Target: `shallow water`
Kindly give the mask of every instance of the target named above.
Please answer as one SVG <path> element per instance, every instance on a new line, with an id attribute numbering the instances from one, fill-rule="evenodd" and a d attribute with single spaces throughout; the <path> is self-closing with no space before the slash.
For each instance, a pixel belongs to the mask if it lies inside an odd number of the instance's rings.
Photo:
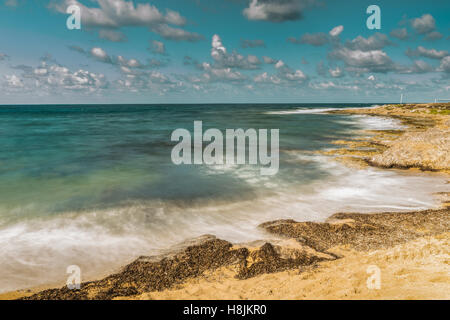
<path id="1" fill-rule="evenodd" d="M 261 222 L 273 219 L 286 218 L 320 221 L 338 211 L 374 212 L 378 211 L 424 209 L 437 205 L 430 193 L 445 190 L 445 180 L 435 176 L 374 169 L 356 170 L 347 168 L 311 151 L 333 147 L 330 141 L 352 137 L 361 129 L 395 129 L 401 126 L 395 121 L 381 118 L 327 114 L 322 112 L 331 109 L 349 107 L 363 107 L 369 105 L 248 105 L 93 106 L 22 106 L 0 107 L 0 292 L 65 280 L 67 266 L 75 264 L 81 267 L 83 277 L 91 277 L 106 270 L 114 270 L 140 255 L 157 253 L 160 249 L 189 238 L 207 233 L 235 242 L 252 240 L 266 236 L 255 228 Z M 171 132 L 179 127 L 192 131 L 194 120 L 203 120 L 204 130 L 212 127 L 224 130 L 228 128 L 280 129 L 280 168 L 277 176 L 261 176 L 258 166 L 243 165 L 239 166 L 216 165 L 176 166 L 170 161 L 171 150 L 175 143 L 170 141 Z"/>

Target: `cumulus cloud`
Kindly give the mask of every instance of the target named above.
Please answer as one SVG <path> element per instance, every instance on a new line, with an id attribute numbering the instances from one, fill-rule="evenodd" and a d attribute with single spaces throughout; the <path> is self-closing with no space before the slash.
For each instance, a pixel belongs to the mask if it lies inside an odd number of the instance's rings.
<path id="1" fill-rule="evenodd" d="M 225 68 L 219 68 L 211 66 L 212 65 L 206 62 L 202 64 L 202 67 L 205 72 L 203 76 L 206 81 L 212 81 L 223 80 L 235 82 L 240 82 L 246 79 L 247 77 L 240 72 L 238 71 L 233 70 L 229 67 Z"/>
<path id="2" fill-rule="evenodd" d="M 346 47 L 347 47 L 353 50 L 369 51 L 382 49 L 387 46 L 392 44 L 392 42 L 388 40 L 387 36 L 383 34 L 379 33 L 375 33 L 375 34 L 367 38 L 359 36 L 352 40 L 346 42 Z"/>
<path id="3" fill-rule="evenodd" d="M 261 62 L 257 57 L 253 55 L 245 56 L 238 53 L 234 51 L 230 53 L 228 53 L 226 48 L 223 44 L 220 36 L 216 34 L 212 36 L 211 49 L 211 56 L 215 62 L 215 66 L 219 68 L 227 68 L 250 69 L 259 69 Z"/>
<path id="4" fill-rule="evenodd" d="M 281 83 L 281 79 L 278 76 L 274 75 L 269 75 L 268 72 L 262 72 L 264 73 L 255 76 L 253 80 L 257 83 L 266 83 L 279 84 Z"/>
<path id="5" fill-rule="evenodd" d="M 165 24 L 161 24 L 152 28 L 152 30 L 160 35 L 164 38 L 169 40 L 180 41 L 186 41 L 193 42 L 198 41 L 204 39 L 204 37 L 196 33 L 190 32 L 187 31 L 179 28 L 175 28 Z"/>
<path id="6" fill-rule="evenodd" d="M 339 25 L 330 30 L 328 34 L 323 32 L 315 33 L 311 33 L 313 34 L 307 33 L 303 34 L 300 38 L 291 37 L 287 39 L 289 42 L 297 44 L 309 44 L 315 46 L 321 46 L 329 43 L 333 41 L 336 41 L 337 37 L 341 34 L 344 29 L 343 25 Z"/>
<path id="7" fill-rule="evenodd" d="M 301 84 L 305 82 L 308 78 L 301 69 L 296 70 L 292 69 L 281 60 L 275 63 L 275 68 L 277 73 L 273 75 L 269 75 L 266 71 L 254 77 L 254 81 L 257 83 L 270 83 L 279 85 L 280 84 Z"/>
<path id="8" fill-rule="evenodd" d="M 266 46 L 264 40 L 257 39 L 255 40 L 242 39 L 241 42 L 241 47 L 244 48 L 251 48 L 260 47 L 264 47 Z"/>
<path id="9" fill-rule="evenodd" d="M 162 55 L 166 54 L 165 44 L 163 42 L 155 40 L 154 39 L 151 43 L 151 50 L 153 53 L 162 54 Z"/>
<path id="10" fill-rule="evenodd" d="M 327 34 L 320 32 L 322 33 L 318 33 L 312 34 L 307 33 L 303 35 L 299 38 L 295 38 L 291 37 L 287 40 L 292 43 L 299 44 L 309 44 L 315 46 L 321 46 L 325 44 L 329 41 Z"/>
<path id="11" fill-rule="evenodd" d="M 406 28 L 397 28 L 399 29 L 395 29 L 390 32 L 390 35 L 395 38 L 402 40 L 405 40 L 409 38 L 408 32 Z"/>
<path id="12" fill-rule="evenodd" d="M 149 3 L 139 3 L 135 5 L 133 1 L 119 0 L 95 0 L 99 7 L 88 7 L 75 0 L 65 0 L 61 3 L 52 3 L 51 7 L 61 13 L 66 14 L 65 10 L 70 5 L 74 4 L 79 6 L 82 12 L 81 19 L 82 25 L 88 28 L 117 29 L 124 27 L 147 27 L 154 32 L 159 34 L 165 38 L 173 40 L 179 40 L 196 41 L 202 39 L 202 36 L 196 33 L 189 32 L 183 29 L 169 26 L 174 25 L 180 27 L 186 25 L 186 19 L 177 12 L 167 9 L 165 13 L 162 12 L 157 8 Z"/>
<path id="13" fill-rule="evenodd" d="M 99 32 L 99 37 L 102 39 L 108 40 L 114 42 L 126 42 L 127 40 L 127 38 L 125 34 L 121 32 L 108 29 L 101 29 Z"/>
<path id="14" fill-rule="evenodd" d="M 417 60 L 413 62 L 413 65 L 405 70 L 404 73 L 424 73 L 429 72 L 433 70 L 433 67 L 424 61 L 422 60 Z"/>
<path id="15" fill-rule="evenodd" d="M 11 7 L 15 7 L 19 6 L 19 1 L 17 0 L 4 0 L 3 2 L 5 6 Z"/>
<path id="16" fill-rule="evenodd" d="M 269 64 L 273 64 L 277 63 L 278 60 L 276 60 L 272 58 L 267 56 L 263 56 L 262 58 L 263 58 L 264 63 Z"/>
<path id="17" fill-rule="evenodd" d="M 361 89 L 356 85 L 348 84 L 340 84 L 333 81 L 328 81 L 324 82 L 313 82 L 309 84 L 309 87 L 316 90 L 331 90 L 335 89 L 352 90 L 357 90 Z"/>
<path id="18" fill-rule="evenodd" d="M 443 36 L 440 32 L 436 31 L 433 31 L 431 32 L 427 34 L 426 33 L 425 40 L 431 41 L 438 40 L 439 40 L 443 38 Z"/>
<path id="19" fill-rule="evenodd" d="M 323 61 L 320 61 L 316 66 L 316 70 L 317 74 L 322 76 L 326 76 L 327 72 L 327 69 Z"/>
<path id="20" fill-rule="evenodd" d="M 311 0 L 251 0 L 248 7 L 244 9 L 243 13 L 245 17 L 250 20 L 258 20 L 274 22 L 283 22 L 288 21 L 297 20 L 302 18 L 302 14 L 305 8 L 311 5 L 315 1 Z"/>
<path id="21" fill-rule="evenodd" d="M 127 59 L 121 55 L 116 56 L 110 55 L 101 47 L 94 47 L 89 50 L 84 50 L 83 48 L 76 46 L 69 46 L 69 49 L 80 53 L 84 55 L 97 61 L 105 63 L 110 64 L 117 67 L 122 73 L 131 74 L 136 74 L 140 72 L 145 69 L 148 69 L 164 65 L 165 62 L 154 59 L 149 59 L 147 63 L 142 63 L 138 60 L 134 58 Z"/>
<path id="22" fill-rule="evenodd" d="M 439 67 L 439 71 L 444 71 L 442 72 L 450 73 L 450 56 L 446 56 L 446 57 L 442 59 Z"/>
<path id="23" fill-rule="evenodd" d="M 111 57 L 106 53 L 106 51 L 99 47 L 95 47 L 90 50 L 90 54 L 93 58 L 102 62 L 111 63 L 112 61 Z"/>
<path id="24" fill-rule="evenodd" d="M 333 37 L 339 36 L 342 32 L 344 29 L 345 28 L 341 25 L 334 27 L 333 29 L 329 31 L 329 35 Z"/>
<path id="25" fill-rule="evenodd" d="M 411 25 L 418 34 L 425 34 L 430 32 L 434 30 L 435 28 L 435 20 L 432 15 L 428 14 L 423 14 L 421 17 L 417 18 L 411 20 Z"/>
<path id="26" fill-rule="evenodd" d="M 12 89 L 17 88 L 23 88 L 24 86 L 24 82 L 17 76 L 13 74 L 14 75 L 5 75 L 7 88 L 8 87 Z"/>
<path id="27" fill-rule="evenodd" d="M 346 47 L 337 48 L 330 53 L 330 57 L 335 59 L 344 61 L 347 68 L 347 70 L 359 73 L 371 72 L 372 73 L 384 73 L 397 70 L 397 66 L 385 52 L 381 50 L 375 50 L 365 51 L 358 49 L 353 50 Z"/>
<path id="28" fill-rule="evenodd" d="M 10 89 L 19 88 L 26 91 L 39 90 L 40 93 L 44 92 L 48 93 L 53 92 L 61 93 L 61 91 L 73 91 L 96 92 L 107 88 L 108 82 L 103 74 L 95 73 L 82 69 L 72 71 L 68 68 L 55 63 L 48 64 L 46 59 L 42 59 L 41 64 L 36 67 L 21 65 L 13 68 L 22 71 L 22 75 L 6 75 L 6 86 Z"/>
<path id="29" fill-rule="evenodd" d="M 410 49 L 410 48 L 404 53 L 408 56 L 411 57 L 415 57 L 419 56 L 426 57 L 432 59 L 441 59 L 449 55 L 448 51 L 442 50 L 439 51 L 435 49 L 427 49 L 422 46 L 419 46 L 415 49 Z"/>
<path id="30" fill-rule="evenodd" d="M 203 72 L 201 76 L 191 77 L 188 81 L 196 83 L 210 83 L 214 82 L 233 83 L 241 82 L 249 78 L 239 70 L 250 70 L 259 69 L 262 63 L 258 57 L 254 55 L 249 55 L 245 56 L 235 51 L 229 51 L 224 45 L 220 36 L 216 34 L 212 36 L 210 56 L 211 54 L 212 62 L 207 62 L 199 63 L 192 58 L 186 56 L 184 59 L 184 65 L 192 65 Z M 264 59 L 265 63 L 268 60 Z"/>
<path id="31" fill-rule="evenodd" d="M 343 71 L 340 67 L 336 67 L 335 69 L 330 68 L 329 71 L 330 75 L 335 78 L 342 77 L 343 75 Z"/>

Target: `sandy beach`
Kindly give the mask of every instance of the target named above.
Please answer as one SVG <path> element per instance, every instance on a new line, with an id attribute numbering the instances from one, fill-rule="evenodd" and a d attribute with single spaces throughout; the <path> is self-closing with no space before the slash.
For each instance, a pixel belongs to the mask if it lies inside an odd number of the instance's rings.
<path id="1" fill-rule="evenodd" d="M 251 299 L 450 299 L 450 208 L 449 193 L 444 190 L 435 196 L 442 202 L 442 208 L 422 211 L 363 214 L 355 213 L 336 213 L 323 222 L 305 222 L 290 220 L 269 221 L 257 227 L 269 235 L 267 239 L 248 243 L 236 244 L 208 235 L 190 240 L 171 248 L 159 256 L 142 256 L 115 273 L 100 280 L 81 283 L 81 290 L 71 290 L 59 284 L 1 294 L 0 299 Z M 450 171 L 450 103 L 435 104 L 386 105 L 375 108 L 331 111 L 329 112 L 393 118 L 400 121 L 405 127 L 400 130 L 367 130 L 353 140 L 334 141 L 336 148 L 321 153 L 330 157 L 330 161 L 339 161 L 357 170 L 362 167 L 372 166 L 384 170 L 410 170 L 412 175 L 417 170 L 448 178 Z M 374 269 L 379 273 L 379 287 L 370 285 Z"/>

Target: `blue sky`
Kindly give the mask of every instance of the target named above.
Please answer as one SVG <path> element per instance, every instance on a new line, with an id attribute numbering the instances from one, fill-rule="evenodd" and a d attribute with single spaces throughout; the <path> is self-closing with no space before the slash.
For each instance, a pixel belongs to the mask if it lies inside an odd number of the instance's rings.
<path id="1" fill-rule="evenodd" d="M 55 103 L 180 103 L 373 102 L 398 101 L 401 93 L 411 102 L 450 98 L 450 1 L 385 1 L 269 0 L 154 0 L 150 1 L 104 0 L 0 0 L 0 104 Z M 81 8 L 81 30 L 68 30 L 66 8 L 73 3 Z M 366 8 L 373 3 L 381 8 L 381 30 L 368 30 Z"/>

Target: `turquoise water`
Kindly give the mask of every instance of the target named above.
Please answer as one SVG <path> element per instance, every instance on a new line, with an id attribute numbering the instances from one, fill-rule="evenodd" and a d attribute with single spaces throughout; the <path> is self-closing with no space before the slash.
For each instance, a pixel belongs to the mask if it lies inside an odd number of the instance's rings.
<path id="1" fill-rule="evenodd" d="M 353 127 L 339 123 L 341 116 L 324 116 L 319 114 L 301 114 L 288 117 L 266 113 L 278 108 L 293 110 L 308 106 L 290 105 L 277 106 L 269 105 L 219 105 L 211 106 L 180 105 L 174 106 L 26 106 L 3 107 L 0 110 L 1 127 L 0 132 L 1 164 L 0 215 L 2 224 L 14 222 L 21 219 L 58 214 L 67 211 L 107 208 L 120 206 L 127 202 L 153 199 L 172 200 L 189 202 L 206 199 L 225 199 L 252 197 L 255 187 L 231 173 L 210 174 L 198 166 L 174 166 L 170 160 L 171 150 L 175 143 L 170 141 L 171 132 L 177 128 L 185 128 L 192 131 L 194 120 L 202 120 L 205 129 L 212 127 L 224 130 L 228 128 L 280 128 L 280 150 L 312 150 L 324 148 L 336 137 L 343 138 L 349 135 L 348 129 Z M 281 151 L 280 173 L 274 178 L 287 184 L 301 182 L 306 183 L 327 174 L 311 162 L 298 167 L 286 162 L 290 157 Z"/>
<path id="2" fill-rule="evenodd" d="M 0 106 L 0 292 L 65 279 L 65 268 L 72 264 L 79 264 L 86 276 L 94 276 L 105 270 L 113 270 L 141 254 L 150 254 L 189 237 L 210 233 L 232 241 L 245 241 L 264 236 L 256 230 L 256 224 L 267 220 L 288 217 L 306 220 L 321 220 L 337 210 L 375 211 L 380 210 L 404 210 L 434 206 L 433 198 L 424 194 L 412 196 L 417 190 L 411 184 L 440 186 L 436 181 L 424 176 L 406 176 L 388 171 L 366 170 L 351 170 L 312 152 L 332 147 L 332 140 L 350 138 L 363 128 L 396 128 L 400 125 L 391 121 L 374 118 L 325 114 L 320 111 L 331 108 L 363 107 L 368 105 L 300 105 L 184 105 Z M 244 165 L 236 166 L 174 165 L 171 160 L 171 150 L 176 143 L 170 141 L 171 132 L 179 127 L 192 131 L 194 120 L 203 120 L 203 128 L 234 129 L 280 129 L 280 167 L 277 176 L 261 176 L 258 166 Z"/>

